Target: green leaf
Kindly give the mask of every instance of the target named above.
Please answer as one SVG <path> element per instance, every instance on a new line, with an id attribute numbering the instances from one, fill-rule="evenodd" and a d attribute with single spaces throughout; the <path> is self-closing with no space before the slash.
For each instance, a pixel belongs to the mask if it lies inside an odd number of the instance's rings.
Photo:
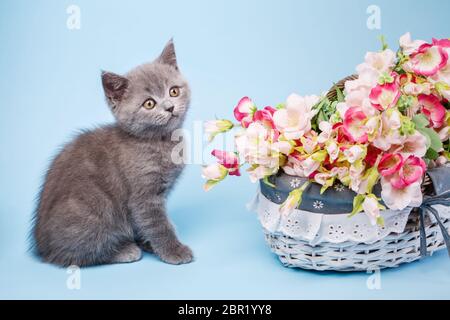
<path id="1" fill-rule="evenodd" d="M 387 83 L 392 83 L 394 82 L 394 78 L 389 74 L 390 73 L 384 72 L 380 77 L 378 81 L 378 84 L 383 85 Z"/>
<path id="2" fill-rule="evenodd" d="M 382 51 L 386 50 L 388 48 L 388 44 L 387 43 L 384 35 L 380 35 L 379 38 L 380 42 L 381 40 L 382 47 Z"/>
<path id="3" fill-rule="evenodd" d="M 323 105 L 328 102 L 328 98 L 324 97 L 326 98 L 324 98 L 321 100 L 314 106 L 313 107 L 312 109 L 317 110 L 315 109 L 319 110 L 322 109 Z"/>
<path id="4" fill-rule="evenodd" d="M 377 221 L 376 221 L 379 226 L 383 227 L 385 226 L 385 222 L 383 217 L 381 216 L 380 215 L 377 219 Z"/>
<path id="5" fill-rule="evenodd" d="M 311 157 L 314 161 L 318 162 L 322 162 L 326 159 L 327 155 L 328 154 L 326 150 L 320 150 L 311 155 Z"/>
<path id="6" fill-rule="evenodd" d="M 344 102 L 345 98 L 343 93 L 339 87 L 335 86 L 336 91 L 337 95 L 337 101 L 340 102 Z"/>
<path id="7" fill-rule="evenodd" d="M 439 157 L 439 153 L 434 150 L 430 148 L 427 151 L 426 155 L 425 156 L 426 158 L 431 160 L 435 160 Z"/>
<path id="8" fill-rule="evenodd" d="M 327 119 L 323 110 L 320 110 L 320 111 L 317 118 L 317 123 L 319 124 L 323 121 L 327 121 Z"/>
<path id="9" fill-rule="evenodd" d="M 347 217 L 352 217 L 354 216 L 363 210 L 363 209 L 362 205 L 365 199 L 365 195 L 360 194 L 356 196 L 355 195 L 353 202 L 353 210 L 349 216 Z"/>
<path id="10" fill-rule="evenodd" d="M 277 188 L 275 187 L 277 186 L 269 181 L 269 176 L 267 176 L 263 178 L 263 182 L 267 185 L 273 188 Z"/>
<path id="11" fill-rule="evenodd" d="M 417 114 L 419 115 L 415 115 L 412 119 L 413 123 L 415 124 L 416 128 L 424 128 L 428 126 L 429 126 L 429 121 L 426 117 L 426 116 L 422 114 Z"/>
<path id="12" fill-rule="evenodd" d="M 437 132 L 430 128 L 422 128 L 418 127 L 417 130 L 429 139 L 430 144 L 429 147 L 430 148 L 437 152 L 438 152 L 443 148 L 443 144 Z"/>
<path id="13" fill-rule="evenodd" d="M 373 188 L 376 184 L 377 183 L 380 176 L 378 172 L 378 171 L 377 167 L 370 167 L 366 172 L 363 177 L 363 180 L 367 181 L 367 185 L 366 190 L 367 193 L 372 193 Z"/>

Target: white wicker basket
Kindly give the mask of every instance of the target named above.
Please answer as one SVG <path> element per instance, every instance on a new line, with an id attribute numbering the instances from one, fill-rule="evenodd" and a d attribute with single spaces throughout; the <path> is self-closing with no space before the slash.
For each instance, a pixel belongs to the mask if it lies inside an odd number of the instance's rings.
<path id="1" fill-rule="evenodd" d="M 420 231 L 406 231 L 400 234 L 391 234 L 383 239 L 371 244 L 358 243 L 350 241 L 338 244 L 326 242 L 314 246 L 309 244 L 307 241 L 297 240 L 279 233 L 274 233 L 264 230 L 266 240 L 270 246 L 271 250 L 276 254 L 284 265 L 288 267 L 295 267 L 320 271 L 364 271 L 395 267 L 401 264 L 415 261 L 421 258 L 420 249 Z M 438 224 L 435 222 L 426 228 L 426 235 L 428 252 L 431 256 L 435 251 L 445 248 L 442 234 Z M 450 219 L 444 219 L 442 220 L 448 231 L 450 229 Z"/>
<path id="2" fill-rule="evenodd" d="M 445 248 L 450 242 L 450 180 L 450 167 L 441 167 L 428 172 L 422 187 L 423 192 L 426 196 L 421 208 L 398 211 L 386 211 L 382 213 L 385 219 L 385 227 L 371 226 L 364 213 L 349 219 L 347 214 L 338 214 L 342 204 L 351 205 L 348 201 L 349 191 L 331 190 L 324 192 L 322 199 L 317 190 L 321 187 L 313 184 L 304 192 L 302 205 L 287 217 L 280 214 L 279 207 L 282 202 L 299 178 L 281 174 L 271 177 L 276 188 L 270 187 L 261 182 L 261 187 L 252 206 L 257 212 L 264 231 L 266 240 L 272 250 L 285 266 L 322 271 L 364 271 L 395 267 L 401 264 L 415 261 L 426 255 L 431 255 L 436 251 Z M 314 206 L 318 201 L 322 203 L 321 207 Z"/>

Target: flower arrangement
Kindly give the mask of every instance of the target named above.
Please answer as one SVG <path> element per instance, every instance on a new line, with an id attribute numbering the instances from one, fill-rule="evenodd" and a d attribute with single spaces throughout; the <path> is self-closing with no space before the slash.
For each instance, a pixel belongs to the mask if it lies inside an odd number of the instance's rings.
<path id="1" fill-rule="evenodd" d="M 209 190 L 228 175 L 240 176 L 240 168 L 247 163 L 251 182 L 261 180 L 270 185 L 269 177 L 275 174 L 281 169 L 287 174 L 307 178 L 307 182 L 291 192 L 280 208 L 283 214 L 288 214 L 300 205 L 303 193 L 311 182 L 320 184 L 322 193 L 337 183 L 344 185 L 355 192 L 351 216 L 364 211 L 374 224 L 384 225 L 380 212 L 385 206 L 393 210 L 402 210 L 408 206 L 417 207 L 422 203 L 421 185 L 427 168 L 443 165 L 450 159 L 450 59 L 450 39 L 433 40 L 429 43 L 419 40 L 412 41 L 408 32 L 400 38 L 400 47 L 396 53 L 383 44 L 381 52 L 367 52 L 364 62 L 357 67 L 357 79 L 346 81 L 343 91 L 335 86 L 336 94 L 333 100 L 326 96 L 300 96 L 292 93 L 284 104 L 259 109 L 248 96 L 240 100 L 234 110 L 234 116 L 238 123 L 227 120 L 206 121 L 205 130 L 212 140 L 217 134 L 226 132 L 236 127 L 242 128 L 235 135 L 235 152 L 214 150 L 211 154 L 217 158 L 217 163 L 204 167 L 202 176 L 206 179 L 205 190 Z M 381 194 L 375 195 L 374 186 L 381 183 Z"/>

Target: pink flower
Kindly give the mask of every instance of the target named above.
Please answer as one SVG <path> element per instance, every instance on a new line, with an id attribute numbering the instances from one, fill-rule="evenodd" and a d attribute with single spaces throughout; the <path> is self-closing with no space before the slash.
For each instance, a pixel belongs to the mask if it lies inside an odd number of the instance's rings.
<path id="1" fill-rule="evenodd" d="M 414 156 L 410 156 L 403 162 L 401 167 L 396 173 L 389 177 L 391 183 L 393 187 L 398 189 L 402 189 L 414 183 L 422 180 L 423 176 L 426 171 L 426 165 L 423 159 Z"/>
<path id="2" fill-rule="evenodd" d="M 365 125 L 367 118 L 364 112 L 358 107 L 350 107 L 345 113 L 345 115 L 342 129 L 343 129 L 344 133 L 351 142 L 362 143 L 367 142 L 368 138 L 367 129 Z"/>
<path id="3" fill-rule="evenodd" d="M 437 72 L 445 67 L 448 61 L 448 53 L 440 46 L 432 44 L 424 44 L 419 47 L 417 52 L 411 55 L 411 59 L 408 63 L 408 65 L 412 70 L 416 74 L 424 76 L 434 76 Z"/>
<path id="4" fill-rule="evenodd" d="M 432 41 L 433 45 L 435 45 L 439 46 L 443 48 L 450 48 L 450 39 L 437 39 L 433 38 Z"/>
<path id="5" fill-rule="evenodd" d="M 433 95 L 420 95 L 418 98 L 419 104 L 422 108 L 422 112 L 426 115 L 430 122 L 433 128 L 439 128 L 443 125 L 445 120 L 446 110 L 444 106 L 440 102 L 439 98 Z"/>
<path id="6" fill-rule="evenodd" d="M 372 167 L 375 166 L 376 163 L 379 157 L 382 152 L 383 151 L 379 149 L 374 146 L 375 145 L 370 144 L 367 149 L 367 154 L 365 160 L 365 161 L 368 165 Z"/>
<path id="7" fill-rule="evenodd" d="M 240 176 L 239 165 L 239 160 L 235 153 L 230 152 L 222 151 L 216 149 L 214 150 L 213 150 L 211 154 L 215 157 L 217 158 L 219 164 L 223 165 L 227 170 L 228 168 L 229 175 Z"/>
<path id="8" fill-rule="evenodd" d="M 242 126 L 246 129 L 253 120 L 253 116 L 256 111 L 256 107 L 251 99 L 247 97 L 245 97 L 241 99 L 237 105 L 234 110 L 234 115 L 237 121 L 241 122 Z"/>
<path id="9" fill-rule="evenodd" d="M 381 159 L 381 160 L 378 166 L 378 170 L 382 176 L 387 177 L 385 176 L 390 176 L 398 172 L 402 166 L 403 164 L 403 157 L 399 154 L 385 154 Z"/>
<path id="10" fill-rule="evenodd" d="M 386 83 L 382 85 L 379 84 L 371 90 L 369 97 L 372 105 L 374 107 L 378 110 L 381 111 L 394 107 L 396 105 L 401 94 L 397 81 L 390 83 Z"/>
<path id="11" fill-rule="evenodd" d="M 273 120 L 273 116 L 276 111 L 277 110 L 269 106 L 268 106 L 263 109 L 264 110 L 259 110 L 254 113 L 254 118 L 253 116 L 254 121 L 258 121 L 265 125 L 266 126 L 275 129 L 275 125 Z"/>

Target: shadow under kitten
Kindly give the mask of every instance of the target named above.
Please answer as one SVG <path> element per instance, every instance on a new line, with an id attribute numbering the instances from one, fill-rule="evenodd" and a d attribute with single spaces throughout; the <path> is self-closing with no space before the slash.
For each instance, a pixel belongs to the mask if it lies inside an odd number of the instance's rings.
<path id="1" fill-rule="evenodd" d="M 63 148 L 53 161 L 47 173 L 39 198 L 34 220 L 34 250 L 44 261 L 63 266 L 75 265 L 82 266 L 139 261 L 143 250 L 156 254 L 162 261 L 172 264 L 190 263 L 193 259 L 192 251 L 179 241 L 167 216 L 165 207 L 166 197 L 183 169 L 183 164 L 176 164 L 171 158 L 172 149 L 178 142 L 171 141 L 171 133 L 182 126 L 190 101 L 190 91 L 188 83 L 179 72 L 173 42 L 169 41 L 161 54 L 154 62 L 141 65 L 123 76 L 108 72 L 102 72 L 102 81 L 107 103 L 116 119 L 116 123 L 83 133 Z"/>

